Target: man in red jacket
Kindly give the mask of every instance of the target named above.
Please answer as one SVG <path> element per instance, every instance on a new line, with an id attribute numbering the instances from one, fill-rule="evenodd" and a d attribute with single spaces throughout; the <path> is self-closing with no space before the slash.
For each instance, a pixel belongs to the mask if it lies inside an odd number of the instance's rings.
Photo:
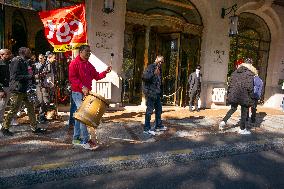
<path id="1" fill-rule="evenodd" d="M 72 93 L 72 97 L 75 103 L 77 108 L 79 108 L 82 102 L 83 97 L 87 95 L 91 89 L 93 79 L 98 80 L 105 78 L 107 73 L 111 72 L 111 66 L 107 67 L 107 69 L 101 73 L 97 72 L 93 66 L 88 60 L 91 54 L 90 45 L 82 45 L 79 49 L 79 55 L 70 63 L 69 68 L 69 79 L 71 86 Z M 86 125 L 76 120 L 75 122 L 74 129 L 73 142 L 72 140 L 73 145 L 79 145 L 86 149 L 95 150 L 98 146 L 89 140 L 89 134 Z M 82 131 L 82 140 L 80 137 Z"/>

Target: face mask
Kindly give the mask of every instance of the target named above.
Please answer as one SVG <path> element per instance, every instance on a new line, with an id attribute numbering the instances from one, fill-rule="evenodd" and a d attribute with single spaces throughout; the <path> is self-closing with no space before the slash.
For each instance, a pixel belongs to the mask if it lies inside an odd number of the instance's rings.
<path id="1" fill-rule="evenodd" d="M 198 69 L 196 69 L 196 73 L 199 74 L 200 72 L 200 70 Z"/>

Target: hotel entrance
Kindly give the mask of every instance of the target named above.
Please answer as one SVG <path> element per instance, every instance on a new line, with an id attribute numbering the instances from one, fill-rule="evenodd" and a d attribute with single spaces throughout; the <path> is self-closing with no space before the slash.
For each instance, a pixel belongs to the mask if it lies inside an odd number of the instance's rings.
<path id="1" fill-rule="evenodd" d="M 198 12 L 190 2 L 186 3 L 181 3 L 177 1 L 151 1 L 151 3 L 147 1 L 138 1 L 128 0 L 127 7 L 126 24 L 124 38 L 124 53 L 122 69 L 123 73 L 123 82 L 122 99 L 125 104 L 133 104 L 138 105 L 143 101 L 142 86 L 142 74 L 148 65 L 153 63 L 157 55 L 161 55 L 165 57 L 165 62 L 162 68 L 163 86 L 163 95 L 164 93 L 163 103 L 167 105 L 174 105 L 185 106 L 187 103 L 187 80 L 189 75 L 199 63 L 202 26 L 201 19 Z"/>

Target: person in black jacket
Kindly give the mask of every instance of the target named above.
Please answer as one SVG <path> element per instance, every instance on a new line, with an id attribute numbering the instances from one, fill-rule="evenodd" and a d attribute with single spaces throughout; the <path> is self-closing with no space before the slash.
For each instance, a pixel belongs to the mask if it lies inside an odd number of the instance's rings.
<path id="1" fill-rule="evenodd" d="M 8 101 L 9 97 L 9 67 L 11 56 L 12 55 L 10 50 L 6 49 L 1 49 L 0 52 L 0 127 L 2 127 L 3 116 L 4 116 L 6 105 Z"/>
<path id="2" fill-rule="evenodd" d="M 9 68 L 10 72 L 10 86 L 11 98 L 13 99 L 11 102 L 11 108 L 6 117 L 4 121 L 3 126 L 1 129 L 2 133 L 7 136 L 11 136 L 14 134 L 13 133 L 9 131 L 10 124 L 12 119 L 16 114 L 21 107 L 22 103 L 25 104 L 26 107 L 28 111 L 28 114 L 30 121 L 31 128 L 34 133 L 42 133 L 46 130 L 38 127 L 37 128 L 35 112 L 34 110 L 33 103 L 29 101 L 27 93 L 29 82 L 32 78 L 28 71 L 28 60 L 31 56 L 31 52 L 29 48 L 25 47 L 21 47 L 19 50 L 19 56 L 13 58 L 12 60 Z"/>
<path id="3" fill-rule="evenodd" d="M 162 65 L 164 62 L 164 57 L 159 55 L 156 58 L 156 59 L 154 64 L 150 64 L 147 68 L 143 73 L 142 79 L 143 81 L 143 91 L 145 95 L 146 99 L 146 105 L 147 107 L 145 115 L 145 120 L 144 133 L 146 134 L 155 135 L 155 131 L 163 131 L 167 130 L 167 127 L 163 126 L 162 123 L 161 119 L 162 109 L 161 99 L 162 95 Z M 151 129 L 150 121 L 154 108 L 155 110 L 155 125 L 154 129 Z"/>
<path id="4" fill-rule="evenodd" d="M 245 59 L 244 63 L 240 64 L 237 69 L 233 72 L 230 78 L 229 83 L 227 97 L 227 102 L 231 105 L 231 109 L 227 112 L 226 116 L 224 117 L 222 121 L 219 125 L 219 129 L 222 130 L 224 126 L 225 126 L 227 121 L 231 116 L 237 109 L 238 105 L 242 106 L 241 107 L 241 120 L 239 134 L 251 134 L 251 132 L 250 131 L 246 129 L 246 121 L 248 108 L 253 105 L 254 99 L 253 101 L 254 93 L 254 77 L 257 73 L 257 71 L 255 67 L 253 67 L 251 58 L 246 58 L 248 59 Z"/>

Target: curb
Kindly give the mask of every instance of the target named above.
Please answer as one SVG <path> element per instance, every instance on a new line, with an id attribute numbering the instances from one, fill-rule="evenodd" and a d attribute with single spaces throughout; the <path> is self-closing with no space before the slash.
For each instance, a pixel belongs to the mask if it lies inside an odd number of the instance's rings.
<path id="1" fill-rule="evenodd" d="M 260 140 L 248 142 L 241 142 L 233 144 L 197 148 L 193 149 L 184 149 L 172 151 L 152 153 L 139 155 L 118 156 L 99 159 L 94 159 L 85 161 L 67 162 L 58 163 L 34 166 L 12 169 L 0 170 L 0 184 L 1 188 L 6 188 L 47 182 L 72 178 L 88 176 L 92 174 L 96 175 L 109 173 L 122 170 L 130 170 L 155 167 L 163 166 L 171 164 L 189 163 L 195 160 L 199 160 L 212 159 L 235 155 L 271 150 L 279 149 L 284 147 L 284 138 L 277 138 L 270 140 Z"/>

